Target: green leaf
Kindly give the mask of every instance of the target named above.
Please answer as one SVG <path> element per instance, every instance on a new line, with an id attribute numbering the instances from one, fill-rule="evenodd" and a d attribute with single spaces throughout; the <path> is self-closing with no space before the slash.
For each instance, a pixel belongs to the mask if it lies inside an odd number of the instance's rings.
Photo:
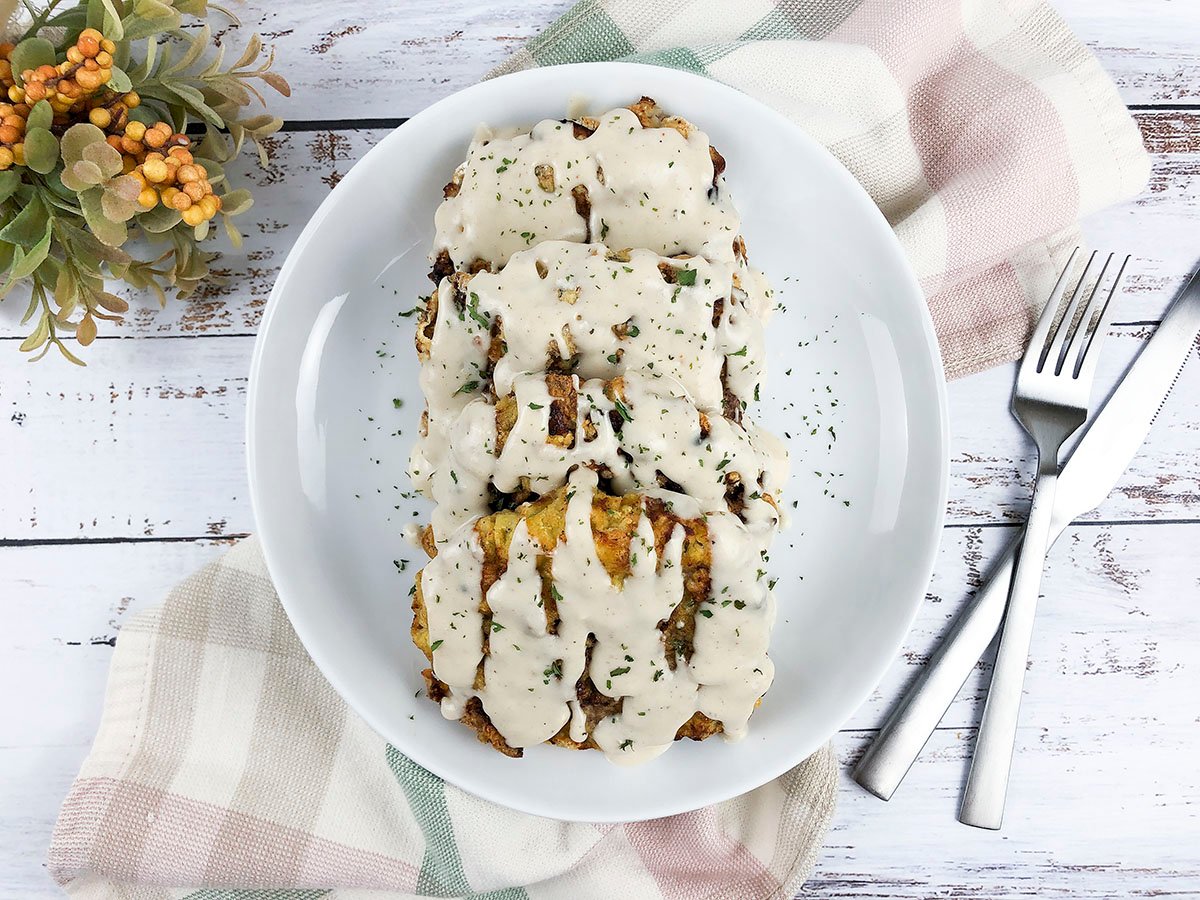
<path id="1" fill-rule="evenodd" d="M 19 351 L 28 352 L 36 349 L 42 346 L 49 338 L 49 320 L 47 316 L 43 316 L 39 321 L 33 332 L 19 345 Z"/>
<path id="2" fill-rule="evenodd" d="M 126 222 L 142 209 L 137 202 L 137 198 L 140 191 L 140 184 L 131 176 L 122 176 L 111 180 L 103 186 L 102 209 L 105 217 L 113 221 Z"/>
<path id="3" fill-rule="evenodd" d="M 34 247 L 41 241 L 49 226 L 49 214 L 44 204 L 36 198 L 24 207 L 13 220 L 0 230 L 0 241 L 16 244 L 27 249 Z"/>
<path id="4" fill-rule="evenodd" d="M 59 221 L 58 226 L 60 231 L 73 254 L 81 256 L 91 257 L 115 267 L 128 266 L 132 258 L 123 250 L 103 244 L 91 233 L 68 223 Z"/>
<path id="5" fill-rule="evenodd" d="M 208 105 L 201 91 L 187 84 L 176 81 L 163 82 L 163 86 L 169 91 L 175 94 L 184 101 L 187 106 L 199 116 L 209 123 L 219 128 L 224 126 L 224 119 Z"/>
<path id="6" fill-rule="evenodd" d="M 59 161 L 59 142 L 49 130 L 42 128 L 28 130 L 25 137 L 25 154 L 27 167 L 40 174 L 47 174 L 53 170 Z"/>
<path id="7" fill-rule="evenodd" d="M 262 44 L 261 37 L 256 33 L 250 36 L 247 45 L 239 59 L 229 68 L 232 70 L 240 69 L 253 63 L 257 58 L 262 48 Z"/>
<path id="8" fill-rule="evenodd" d="M 250 209 L 253 204 L 253 198 L 249 190 L 243 189 L 238 189 L 224 194 L 221 198 L 221 211 L 228 216 L 236 216 Z"/>
<path id="9" fill-rule="evenodd" d="M 64 132 L 61 143 L 62 157 L 65 163 L 71 163 L 84 158 L 84 149 L 94 143 L 101 143 L 106 145 L 104 131 L 87 122 L 75 124 Z"/>
<path id="10" fill-rule="evenodd" d="M 31 110 L 27 119 L 26 129 L 37 128 L 48 130 L 51 126 L 53 121 L 53 110 L 49 102 L 43 99 L 34 105 Z"/>
<path id="11" fill-rule="evenodd" d="M 54 45 L 44 37 L 28 37 L 15 46 L 9 57 L 14 77 L 19 84 L 24 84 L 20 77 L 24 71 L 36 68 L 42 65 L 54 65 L 56 61 L 56 55 Z"/>
<path id="12" fill-rule="evenodd" d="M 124 31 L 126 39 L 131 41 L 146 38 L 179 28 L 181 24 L 180 12 L 159 0 L 135 0 L 133 7 L 133 14 L 124 20 Z"/>
<path id="13" fill-rule="evenodd" d="M 83 150 L 83 159 L 96 165 L 102 173 L 104 178 L 115 178 L 122 172 L 122 154 L 102 140 L 88 145 Z"/>
<path id="14" fill-rule="evenodd" d="M 152 209 L 137 216 L 134 222 L 145 231 L 152 234 L 158 234 L 168 231 L 181 221 L 181 213 L 175 209 L 158 205 Z"/>
<path id="15" fill-rule="evenodd" d="M 174 74 L 184 72 L 198 61 L 211 42 L 211 27 L 206 23 L 202 28 L 191 40 L 187 50 L 184 54 L 171 68 L 168 74 Z"/>
<path id="16" fill-rule="evenodd" d="M 150 74 L 153 69 L 157 54 L 158 44 L 156 38 L 152 36 L 148 39 L 143 60 L 135 67 L 128 70 L 129 77 L 133 80 L 139 82 L 144 81 Z"/>
<path id="17" fill-rule="evenodd" d="M 228 216 L 222 216 L 224 228 L 231 245 L 236 249 L 241 249 L 243 245 L 243 238 L 236 226 Z"/>
<path id="18" fill-rule="evenodd" d="M 51 230 L 47 222 L 46 232 L 42 239 L 19 260 L 15 262 L 9 273 L 10 284 L 31 275 L 45 260 L 48 255 L 51 241 Z M 5 292 L 9 289 L 6 285 Z"/>
<path id="19" fill-rule="evenodd" d="M 82 192 L 101 183 L 104 179 L 104 174 L 98 165 L 88 160 L 80 160 L 64 166 L 60 176 L 64 185 L 78 192 Z"/>
<path id="20" fill-rule="evenodd" d="M 11 170 L 0 172 L 0 202 L 3 202 L 13 195 L 21 184 L 21 178 L 20 174 Z"/>
<path id="21" fill-rule="evenodd" d="M 130 77 L 126 72 L 114 65 L 111 70 L 111 77 L 106 86 L 108 89 L 120 93 L 125 93 L 131 91 L 133 87 Z"/>
<path id="22" fill-rule="evenodd" d="M 125 36 L 125 30 L 120 13 L 111 0 L 99 0 L 103 9 L 102 24 L 98 28 L 106 37 L 115 42 L 120 42 Z"/>
<path id="23" fill-rule="evenodd" d="M 122 222 L 113 222 L 105 216 L 102 203 L 103 189 L 97 187 L 80 194 L 80 201 L 85 220 L 93 235 L 103 243 L 111 247 L 117 247 L 124 243 L 128 235 L 126 225 Z"/>
<path id="24" fill-rule="evenodd" d="M 205 18 L 208 14 L 208 0 L 175 0 L 174 6 L 182 13 L 188 15 L 198 18 Z M 235 25 L 240 24 L 236 18 L 232 14 L 222 10 L 232 19 Z"/>

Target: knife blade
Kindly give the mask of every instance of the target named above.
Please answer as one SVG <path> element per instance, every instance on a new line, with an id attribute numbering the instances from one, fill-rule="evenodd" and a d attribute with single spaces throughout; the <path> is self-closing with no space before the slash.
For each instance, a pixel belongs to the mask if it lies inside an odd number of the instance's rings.
<path id="1" fill-rule="evenodd" d="M 1142 349 L 1070 455 L 1061 472 L 1053 511 L 1052 544 L 1076 517 L 1100 505 L 1115 486 L 1140 447 L 1188 359 L 1200 329 L 1200 271 L 1196 272 L 1171 306 L 1146 346 Z M 885 801 L 891 797 L 999 629 L 1004 613 L 1020 537 L 1014 539 L 994 566 L 987 581 L 961 611 L 927 665 L 899 701 L 851 775 L 860 785 Z"/>

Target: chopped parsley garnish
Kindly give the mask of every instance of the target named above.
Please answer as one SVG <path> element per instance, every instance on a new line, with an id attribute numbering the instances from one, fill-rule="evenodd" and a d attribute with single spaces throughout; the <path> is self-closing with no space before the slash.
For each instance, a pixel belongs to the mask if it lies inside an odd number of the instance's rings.
<path id="1" fill-rule="evenodd" d="M 628 422 L 633 420 L 628 409 L 622 401 L 618 399 L 614 399 L 614 405 L 618 413 L 624 421 Z"/>
<path id="2" fill-rule="evenodd" d="M 436 651 L 442 644 L 444 640 L 440 639 L 433 642 L 430 647 L 431 651 Z"/>
<path id="3" fill-rule="evenodd" d="M 466 382 L 456 390 L 455 395 L 472 392 L 478 389 L 479 385 L 479 380 L 471 380 Z"/>
<path id="4" fill-rule="evenodd" d="M 685 286 L 694 286 L 696 282 L 697 272 L 691 269 L 679 269 L 676 274 L 676 283 Z"/>
<path id="5" fill-rule="evenodd" d="M 707 618 L 711 618 L 713 614 L 711 610 L 705 609 L 701 609 L 697 612 Z"/>
<path id="6" fill-rule="evenodd" d="M 490 318 L 484 313 L 481 314 L 478 309 L 479 298 L 476 292 L 469 293 L 470 301 L 468 307 L 468 311 L 471 317 L 482 327 L 486 329 L 490 327 Z"/>
<path id="7" fill-rule="evenodd" d="M 616 668 L 610 671 L 610 677 L 617 677 L 624 674 L 628 673 L 631 667 L 625 666 Z"/>
<path id="8" fill-rule="evenodd" d="M 491 624 L 492 632 L 498 632 L 504 630 L 504 626 L 497 622 L 493 621 Z"/>
<path id="9" fill-rule="evenodd" d="M 619 747 L 623 751 L 628 749 L 633 746 L 634 742 L 632 739 L 627 739 L 622 741 Z"/>
<path id="10" fill-rule="evenodd" d="M 748 347 L 744 345 L 741 349 L 737 351 L 728 355 L 735 356 L 746 356 L 748 351 Z"/>
<path id="11" fill-rule="evenodd" d="M 531 410 L 538 410 L 544 408 L 544 405 L 531 402 L 528 405 Z"/>

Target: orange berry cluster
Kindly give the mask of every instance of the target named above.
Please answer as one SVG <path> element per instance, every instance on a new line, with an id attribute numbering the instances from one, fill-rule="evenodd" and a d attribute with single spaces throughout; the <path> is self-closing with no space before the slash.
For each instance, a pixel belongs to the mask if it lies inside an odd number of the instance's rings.
<path id="1" fill-rule="evenodd" d="M 110 81 L 115 44 L 95 28 L 81 31 L 74 45 L 67 49 L 65 61 L 55 66 L 46 65 L 20 72 L 23 87 L 18 85 L 10 60 L 14 44 L 0 44 L 0 85 L 8 102 L 0 104 L 0 172 L 14 165 L 24 165 L 24 138 L 27 119 L 34 104 L 44 99 L 49 103 L 54 113 L 53 124 L 63 129 L 78 121 L 89 121 L 103 130 L 120 132 L 129 121 L 129 112 L 140 104 L 140 98 L 135 92 L 117 93 L 104 87 Z"/>
<path id="2" fill-rule="evenodd" d="M 24 165 L 24 134 L 30 106 L 22 102 L 10 103 L 0 103 L 0 171 L 7 170 L 13 165 Z M 15 84 L 11 66 L 8 58 L 14 48 L 11 43 L 0 44 L 0 84 L 4 89 L 4 94 L 11 99 L 11 91 Z"/>
<path id="3" fill-rule="evenodd" d="M 185 224 L 195 227 L 213 218 L 222 206 L 221 198 L 214 193 L 205 167 L 195 161 L 189 149 L 190 140 L 186 135 L 174 134 L 168 123 L 160 122 L 148 127 L 137 121 L 127 123 L 123 136 L 110 135 L 107 139 L 110 145 L 122 152 L 126 171 L 140 182 L 141 188 L 137 202 L 146 210 L 152 209 L 158 204 L 180 211 Z"/>

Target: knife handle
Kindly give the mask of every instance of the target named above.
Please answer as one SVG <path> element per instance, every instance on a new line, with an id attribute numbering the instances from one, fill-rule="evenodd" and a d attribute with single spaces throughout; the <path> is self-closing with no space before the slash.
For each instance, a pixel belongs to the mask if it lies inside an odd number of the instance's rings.
<path id="1" fill-rule="evenodd" d="M 862 787 L 883 800 L 888 801 L 907 773 L 976 664 L 995 636 L 1004 617 L 1016 553 L 1020 543 L 1019 537 L 1011 542 L 993 568 L 989 578 L 960 612 L 923 670 L 895 707 L 877 736 L 853 771 L 852 776 Z M 1059 532 L 1052 531 L 1051 544 Z"/>

